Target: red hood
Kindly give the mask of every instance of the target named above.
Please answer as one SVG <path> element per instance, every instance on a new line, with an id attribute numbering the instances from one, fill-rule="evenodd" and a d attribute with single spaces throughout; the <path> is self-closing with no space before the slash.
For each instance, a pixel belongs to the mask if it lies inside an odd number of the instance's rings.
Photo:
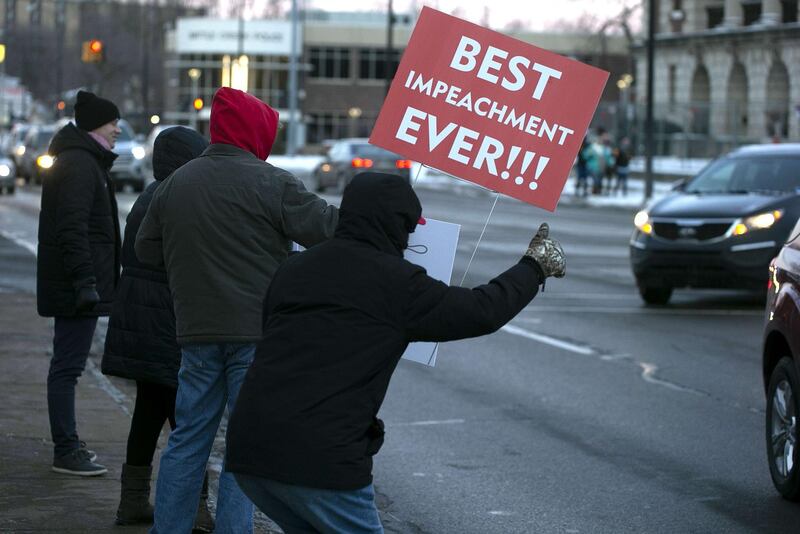
<path id="1" fill-rule="evenodd" d="M 275 139 L 279 121 L 277 112 L 267 104 L 249 94 L 239 90 L 224 87 L 217 90 L 213 99 L 210 120 L 210 131 L 211 143 L 220 143 L 232 145 L 252 153 L 261 160 L 266 160 L 270 153 Z"/>

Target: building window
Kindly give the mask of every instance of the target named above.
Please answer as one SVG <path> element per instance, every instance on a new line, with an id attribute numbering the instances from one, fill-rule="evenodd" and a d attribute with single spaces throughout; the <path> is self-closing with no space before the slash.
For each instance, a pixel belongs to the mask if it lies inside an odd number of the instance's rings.
<path id="1" fill-rule="evenodd" d="M 715 28 L 722 25 L 724 20 L 724 6 L 713 6 L 706 8 L 707 16 L 707 28 L 710 29 Z"/>
<path id="2" fill-rule="evenodd" d="M 337 113 L 324 112 L 320 113 L 309 113 L 311 119 L 308 126 L 307 142 L 311 144 L 321 144 L 323 141 L 343 138 L 348 136 L 348 125 L 349 117 L 344 113 Z"/>
<path id="3" fill-rule="evenodd" d="M 321 47 L 314 47 L 309 49 L 309 59 L 312 66 L 310 77 L 320 79 L 346 79 L 350 78 L 351 51 L 347 48 Z"/>
<path id="4" fill-rule="evenodd" d="M 798 0 L 781 0 L 782 12 L 782 23 L 798 23 Z"/>
<path id="5" fill-rule="evenodd" d="M 668 101 L 671 105 L 676 103 L 676 83 L 677 65 L 669 65 L 668 76 Z"/>
<path id="6" fill-rule="evenodd" d="M 384 80 L 387 78 L 386 71 L 386 50 L 383 48 L 363 48 L 359 50 L 359 79 L 366 80 Z M 402 51 L 395 49 L 391 52 L 393 52 L 392 62 L 390 66 L 392 78 L 396 72 Z"/>
<path id="7" fill-rule="evenodd" d="M 756 23 L 761 19 L 762 11 L 762 4 L 759 0 L 758 2 L 747 2 L 742 4 L 743 12 L 743 22 L 745 26 L 752 25 Z"/>

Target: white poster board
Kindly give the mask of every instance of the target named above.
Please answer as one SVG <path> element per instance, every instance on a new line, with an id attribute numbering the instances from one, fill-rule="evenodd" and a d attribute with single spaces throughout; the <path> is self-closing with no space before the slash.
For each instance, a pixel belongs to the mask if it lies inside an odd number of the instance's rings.
<path id="1" fill-rule="evenodd" d="M 409 235 L 409 246 L 404 255 L 405 259 L 426 269 L 428 275 L 449 284 L 452 274 L 460 229 L 460 225 L 445 222 L 427 218 L 425 225 L 418 225 L 414 233 Z M 416 342 L 409 345 L 402 358 L 408 360 L 430 366 L 435 366 L 438 343 L 430 342 Z"/>

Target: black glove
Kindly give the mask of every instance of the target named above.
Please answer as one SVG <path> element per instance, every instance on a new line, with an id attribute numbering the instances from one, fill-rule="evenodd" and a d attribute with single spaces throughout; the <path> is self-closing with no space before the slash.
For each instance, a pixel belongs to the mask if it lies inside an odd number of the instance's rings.
<path id="1" fill-rule="evenodd" d="M 564 252 L 559 242 L 548 237 L 549 231 L 549 227 L 547 223 L 542 223 L 537 233 L 530 243 L 525 255 L 531 257 L 537 262 L 546 278 L 552 276 L 560 278 L 565 276 L 566 269 L 566 265 Z"/>
<path id="2" fill-rule="evenodd" d="M 76 308 L 77 312 L 83 312 L 92 310 L 100 301 L 100 297 L 94 284 L 84 285 L 77 290 L 76 303 Z"/>

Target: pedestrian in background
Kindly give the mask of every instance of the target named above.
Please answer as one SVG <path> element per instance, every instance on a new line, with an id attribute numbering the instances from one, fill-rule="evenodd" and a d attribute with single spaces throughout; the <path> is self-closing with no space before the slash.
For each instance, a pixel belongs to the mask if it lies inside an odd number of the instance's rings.
<path id="1" fill-rule="evenodd" d="M 120 115 L 115 103 L 80 90 L 74 108 L 75 124 L 69 123 L 56 133 L 47 152 L 56 158 L 54 164 L 43 180 L 38 233 L 37 280 L 37 308 L 41 316 L 54 317 L 53 355 L 50 364 L 47 382 L 48 411 L 54 448 L 53 471 L 82 476 L 94 476 L 106 473 L 107 469 L 94 461 L 96 457 L 78 437 L 75 416 L 75 386 L 85 367 L 98 317 L 109 315 L 119 274 L 120 232 L 114 185 L 109 172 L 117 156 L 111 151 L 121 130 L 118 125 Z"/>
<path id="2" fill-rule="evenodd" d="M 104 373 L 136 381 L 136 400 L 127 442 L 126 461 L 122 467 L 120 503 L 116 515 L 116 523 L 122 525 L 153 522 L 153 509 L 149 502 L 152 462 L 160 433 L 166 420 L 175 429 L 175 408 L 181 353 L 176 339 L 174 310 L 166 273 L 163 268 L 144 264 L 137 259 L 134 250 L 136 235 L 155 192 L 162 181 L 187 162 L 199 156 L 208 147 L 208 142 L 196 131 L 183 127 L 172 127 L 161 132 L 155 140 L 152 161 L 155 181 L 138 197 L 127 218 L 121 256 L 122 272 L 109 323 L 101 369 Z M 206 471 L 194 525 L 194 531 L 213 532 L 214 523 L 208 508 L 208 475 Z"/>
<path id="3" fill-rule="evenodd" d="M 587 196 L 588 192 L 588 180 L 589 176 L 588 163 L 589 154 L 588 153 L 589 144 L 587 138 L 584 138 L 578 153 L 576 164 L 576 173 L 577 177 L 576 188 L 576 196 L 581 197 Z"/>
<path id="4" fill-rule="evenodd" d="M 263 306 L 264 335 L 243 385 L 228 427 L 226 469 L 235 473 L 240 486 L 252 501 L 288 534 L 311 532 L 359 534 L 383 532 L 376 507 L 372 478 L 372 459 L 384 441 L 384 425 L 377 417 L 395 367 L 410 341 L 450 341 L 488 334 L 502 327 L 529 303 L 547 277 L 565 275 L 565 259 L 560 244 L 548 238 L 547 226 L 543 224 L 519 262 L 487 284 L 471 289 L 450 286 L 427 275 L 424 269 L 403 259 L 403 252 L 422 215 L 419 200 L 405 178 L 381 173 L 361 173 L 346 187 L 341 205 L 340 220 L 332 240 L 291 257 L 278 269 Z"/>
<path id="5" fill-rule="evenodd" d="M 616 181 L 614 189 L 614 193 L 621 191 L 623 196 L 627 196 L 627 183 L 629 174 L 630 154 L 630 141 L 628 137 L 623 137 L 620 142 L 618 147 L 616 147 L 614 155 L 615 159 Z"/>
<path id="6" fill-rule="evenodd" d="M 210 121 L 211 144 L 200 157 L 179 168 L 157 189 L 136 238 L 135 253 L 141 262 L 165 266 L 174 304 L 177 340 L 182 352 L 175 411 L 176 425 L 162 454 L 156 489 L 155 519 L 152 533 L 181 534 L 190 532 L 201 489 L 203 474 L 225 406 L 232 409 L 262 333 L 261 312 L 266 291 L 278 265 L 288 257 L 292 240 L 308 248 L 331 237 L 338 218 L 338 210 L 304 188 L 303 183 L 289 173 L 266 163 L 278 129 L 278 113 L 248 93 L 229 88 L 220 88 L 213 98 Z M 244 495 L 229 472 L 220 475 L 216 520 L 216 532 L 239 534 L 252 532 L 252 504 Z"/>

